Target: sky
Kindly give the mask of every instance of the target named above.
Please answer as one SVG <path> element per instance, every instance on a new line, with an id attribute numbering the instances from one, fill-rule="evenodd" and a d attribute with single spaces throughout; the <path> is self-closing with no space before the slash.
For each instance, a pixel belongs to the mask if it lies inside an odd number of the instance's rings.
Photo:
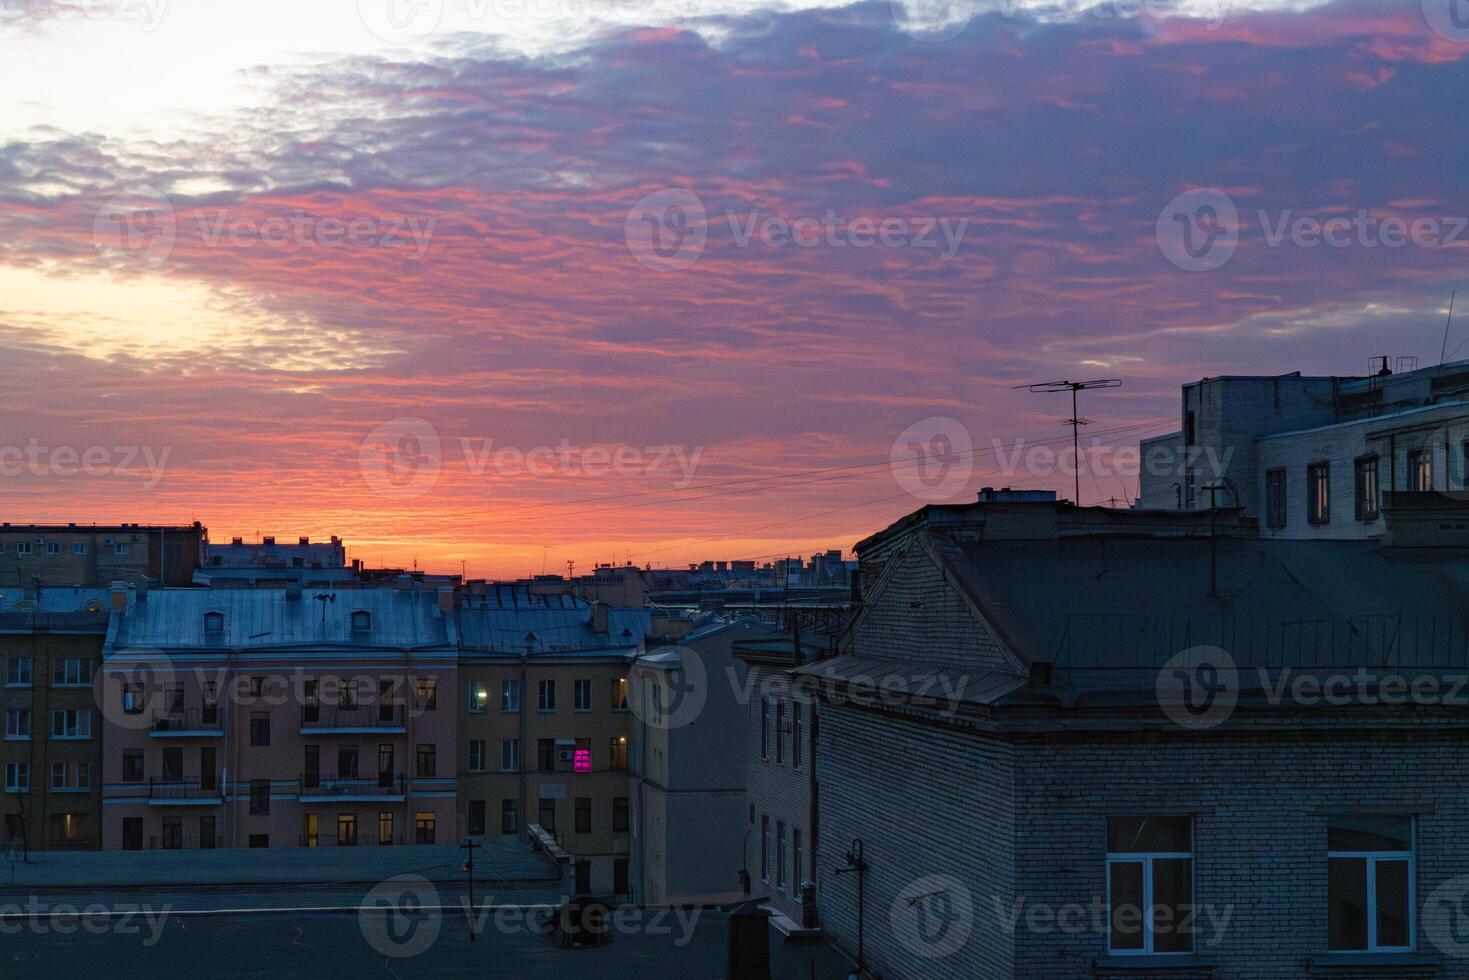
<path id="1" fill-rule="evenodd" d="M 771 558 L 844 548 L 926 502 L 967 500 L 983 485 L 1073 491 L 1067 397 L 1015 387 L 1050 380 L 1121 379 L 1122 386 L 1083 394 L 1082 504 L 1124 504 L 1137 494 L 1137 441 L 1177 428 L 1180 384 L 1217 374 L 1363 374 L 1375 354 L 1434 362 L 1469 339 L 1469 320 L 1445 324 L 1468 259 L 1469 3 L 1464 0 L 908 0 L 773 5 L 702 0 L 0 0 L 0 511 L 8 521 L 204 521 L 213 538 L 339 534 L 363 561 L 508 577 L 611 561 L 674 567 L 703 558 Z"/>

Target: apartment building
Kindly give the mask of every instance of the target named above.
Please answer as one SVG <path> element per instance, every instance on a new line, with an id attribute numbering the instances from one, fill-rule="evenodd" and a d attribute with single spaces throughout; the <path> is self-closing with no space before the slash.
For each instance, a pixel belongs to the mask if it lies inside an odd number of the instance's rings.
<path id="1" fill-rule="evenodd" d="M 89 586 L 108 587 L 117 580 L 134 582 L 148 580 L 174 586 L 188 585 L 200 563 L 209 532 L 201 524 L 160 526 L 133 524 L 102 525 L 60 524 L 15 524 L 8 522 L 0 524 L 0 586 Z"/>
<path id="2" fill-rule="evenodd" d="M 1384 493 L 1469 490 L 1469 361 L 1393 373 L 1384 357 L 1375 371 L 1364 377 L 1224 377 L 1207 379 L 1182 387 L 1182 431 L 1143 442 L 1139 509 L 1204 509 L 1214 506 L 1235 508 L 1259 522 L 1261 536 L 1278 539 L 1366 539 L 1385 534 Z"/>
<path id="3" fill-rule="evenodd" d="M 653 628 L 653 616 L 647 609 L 613 609 L 567 593 L 536 590 L 525 583 L 487 586 L 475 582 L 458 610 L 459 665 L 462 689 L 458 757 L 460 820 L 466 834 L 492 842 L 525 842 L 555 846 L 570 855 L 573 890 L 578 894 L 629 895 L 629 749 L 628 670 Z"/>
<path id="4" fill-rule="evenodd" d="M 346 548 L 340 538 L 334 535 L 327 541 L 313 541 L 307 536 L 301 536 L 295 541 L 278 542 L 276 537 L 267 535 L 258 542 L 247 542 L 241 537 L 236 536 L 227 544 L 205 544 L 203 565 L 207 569 L 233 568 L 282 569 L 342 569 L 346 567 Z"/>
<path id="5" fill-rule="evenodd" d="M 60 588 L 41 590 L 0 590 L 0 659 L 4 672 L 0 700 L 5 722 L 0 762 L 5 778 L 0 803 L 4 847 L 12 851 L 98 848 L 100 839 L 99 815 L 102 727 L 95 709 L 92 682 L 100 662 L 108 624 L 107 594 L 97 589 Z"/>
<path id="6" fill-rule="evenodd" d="M 1390 976 L 1469 977 L 1456 911 L 1469 888 L 1469 849 L 1462 844 L 1469 794 L 1453 774 L 1469 763 L 1468 705 L 1458 681 L 1469 667 L 1469 621 L 1458 598 L 1467 549 L 1398 533 L 1393 508 L 1382 540 L 1261 540 L 1249 522 L 1200 520 L 1200 514 L 1080 509 L 1060 502 L 926 507 L 856 545 L 869 586 L 844 654 L 796 669 L 818 700 L 821 731 L 816 743 L 821 839 L 816 871 L 823 928 L 871 974 L 889 978 L 1215 977 Z M 1431 522 L 1463 522 L 1463 504 L 1449 499 Z"/>
<path id="7" fill-rule="evenodd" d="M 817 892 L 823 886 L 816 873 L 821 837 L 818 812 L 819 788 L 815 749 L 819 738 L 816 702 L 795 672 L 829 653 L 825 644 L 798 640 L 794 634 L 773 634 L 736 640 L 731 652 L 748 670 L 743 726 L 747 793 L 746 822 L 742 835 L 743 870 L 755 897 L 762 898 L 773 913 L 772 924 L 787 936 L 815 925 L 803 911 L 803 888 L 809 881 Z"/>
<path id="8" fill-rule="evenodd" d="M 168 589 L 137 592 L 115 618 L 103 655 L 102 711 L 104 723 L 102 846 L 107 849 L 242 847 L 387 846 L 455 841 L 455 753 L 458 688 L 453 591 L 424 589 L 408 580 L 395 586 L 304 591 L 294 582 L 281 589 Z"/>
<path id="9" fill-rule="evenodd" d="M 741 749 L 749 698 L 753 697 L 745 664 L 732 654 L 735 644 L 769 637 L 774 629 L 754 619 L 728 620 L 712 619 L 682 638 L 677 645 L 658 646 L 636 659 L 627 678 L 637 708 L 631 725 L 632 893 L 637 903 L 651 905 L 705 905 L 738 902 L 746 897 L 739 872 L 746 867 L 743 856 L 723 843 L 740 837 L 747 829 L 746 757 Z"/>

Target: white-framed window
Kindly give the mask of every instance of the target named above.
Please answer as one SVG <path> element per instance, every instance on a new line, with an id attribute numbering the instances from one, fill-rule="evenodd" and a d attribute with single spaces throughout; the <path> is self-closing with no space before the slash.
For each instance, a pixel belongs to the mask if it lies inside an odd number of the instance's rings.
<path id="1" fill-rule="evenodd" d="M 130 554 L 130 544 L 125 542 L 117 542 L 114 546 L 115 555 L 122 556 L 126 556 Z"/>
<path id="2" fill-rule="evenodd" d="M 556 688 L 554 679 L 543 679 L 538 682 L 538 707 L 541 712 L 553 712 L 556 708 Z"/>
<path id="3" fill-rule="evenodd" d="M 90 686 L 92 679 L 92 664 L 87 658 L 58 658 L 53 661 L 53 673 L 52 678 L 53 686 L 71 687 L 84 686 Z"/>
<path id="4" fill-rule="evenodd" d="M 776 882 L 778 890 L 784 890 L 787 884 L 786 871 L 786 854 L 785 850 L 786 836 L 786 828 L 783 821 L 777 821 L 775 852 L 776 856 Z"/>
<path id="5" fill-rule="evenodd" d="M 1186 816 L 1114 817 L 1107 818 L 1107 841 L 1109 952 L 1118 955 L 1185 954 L 1193 951 L 1193 872 L 1192 817 Z"/>
<path id="6" fill-rule="evenodd" d="M 1414 817 L 1364 815 L 1332 815 L 1328 823 L 1328 949 L 1340 952 L 1403 952 L 1415 949 L 1415 901 Z"/>
<path id="7" fill-rule="evenodd" d="M 91 737 L 91 724 L 92 718 L 90 709 L 57 709 L 52 711 L 52 720 L 51 737 L 59 739 L 87 739 Z"/>
<path id="8" fill-rule="evenodd" d="M 30 687 L 32 683 L 32 657 L 8 657 L 7 664 L 6 685 L 13 687 Z"/>
<path id="9" fill-rule="evenodd" d="M 591 708 L 591 679 L 575 679 L 574 684 L 574 710 L 578 712 L 589 712 Z"/>
<path id="10" fill-rule="evenodd" d="M 521 699 L 522 689 L 520 680 L 503 680 L 502 685 L 501 711 L 505 713 L 518 713 L 521 709 Z"/>
<path id="11" fill-rule="evenodd" d="M 8 708 L 5 713 L 5 739 L 29 739 L 31 735 L 31 713 L 29 708 Z"/>
<path id="12" fill-rule="evenodd" d="M 467 694 L 468 700 L 467 709 L 469 713 L 485 713 L 488 705 L 488 687 L 485 681 L 471 681 L 467 684 L 468 689 Z"/>
<path id="13" fill-rule="evenodd" d="M 22 762 L 7 762 L 5 766 L 5 792 L 27 792 L 29 788 L 29 764 Z"/>
<path id="14" fill-rule="evenodd" d="M 53 763 L 51 769 L 51 789 L 61 791 L 82 791 L 89 790 L 91 786 L 91 763 L 83 761 L 70 763 L 59 761 Z"/>
<path id="15" fill-rule="evenodd" d="M 770 879 L 769 868 L 770 833 L 770 821 L 768 815 L 761 815 L 760 851 L 760 875 L 762 882 L 768 883 Z"/>
<path id="16" fill-rule="evenodd" d="M 17 556 L 28 556 L 32 554 L 32 543 L 27 541 L 17 543 Z"/>
<path id="17" fill-rule="evenodd" d="M 472 772 L 482 772 L 485 768 L 485 739 L 470 739 L 468 745 L 468 770 Z"/>
<path id="18" fill-rule="evenodd" d="M 78 556 L 87 554 L 88 548 L 88 544 L 81 542 L 72 543 L 71 553 Z"/>
<path id="19" fill-rule="evenodd" d="M 519 739 L 501 739 L 501 770 L 505 772 L 518 772 L 520 767 L 520 744 Z"/>
<path id="20" fill-rule="evenodd" d="M 60 555 L 61 551 L 60 542 L 46 542 L 46 553 L 49 555 Z"/>

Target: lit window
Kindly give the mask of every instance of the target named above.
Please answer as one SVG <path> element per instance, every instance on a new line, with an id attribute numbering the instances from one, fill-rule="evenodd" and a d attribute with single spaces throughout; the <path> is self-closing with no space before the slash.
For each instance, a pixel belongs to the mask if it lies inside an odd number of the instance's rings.
<path id="1" fill-rule="evenodd" d="M 468 712 L 473 713 L 486 713 L 488 700 L 488 687 L 484 681 L 470 681 L 468 685 Z"/>
<path id="2" fill-rule="evenodd" d="M 1374 456 L 1357 459 L 1355 466 L 1355 489 L 1356 517 L 1358 521 L 1367 522 L 1377 521 L 1380 513 L 1379 472 L 1378 458 Z"/>
<path id="3" fill-rule="evenodd" d="M 1193 951 L 1193 878 L 1191 818 L 1183 817 L 1119 817 L 1107 819 L 1108 845 L 1109 950 L 1116 954 L 1186 953 Z"/>
<path id="4" fill-rule="evenodd" d="M 1318 525 L 1330 523 L 1330 485 L 1329 464 L 1323 462 L 1309 465 L 1307 472 L 1308 494 L 1308 523 Z"/>
<path id="5" fill-rule="evenodd" d="M 1407 476 L 1410 491 L 1427 492 L 1433 490 L 1433 462 L 1431 448 L 1408 453 L 1407 461 Z"/>

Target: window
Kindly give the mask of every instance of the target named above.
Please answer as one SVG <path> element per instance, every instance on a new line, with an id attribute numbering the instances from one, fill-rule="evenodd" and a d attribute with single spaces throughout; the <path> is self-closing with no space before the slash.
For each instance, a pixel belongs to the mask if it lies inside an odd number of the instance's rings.
<path id="1" fill-rule="evenodd" d="M 22 762 L 10 762 L 5 764 L 5 791 L 15 793 L 28 792 L 29 786 L 29 764 Z"/>
<path id="2" fill-rule="evenodd" d="M 789 894 L 793 897 L 798 897 L 800 892 L 803 881 L 802 875 L 803 861 L 802 835 L 800 829 L 792 828 L 792 869 L 791 886 Z"/>
<path id="3" fill-rule="evenodd" d="M 371 630 L 371 612 L 364 610 L 356 610 L 351 613 L 350 624 L 352 632 L 366 632 Z"/>
<path id="4" fill-rule="evenodd" d="M 421 744 L 417 747 L 416 768 L 416 775 L 421 778 L 436 777 L 436 748 L 434 744 Z"/>
<path id="5" fill-rule="evenodd" d="M 538 755 L 538 768 L 542 771 L 551 771 L 555 769 L 555 742 L 551 739 L 539 739 L 537 743 Z"/>
<path id="6" fill-rule="evenodd" d="M 1328 946 L 1329 950 L 1370 952 L 1411 950 L 1414 945 L 1414 889 L 1413 818 L 1409 816 L 1359 816 L 1330 817 L 1328 829 Z"/>
<path id="7" fill-rule="evenodd" d="M 419 678 L 416 682 L 417 703 L 420 710 L 427 711 L 437 710 L 437 680 L 433 678 Z"/>
<path id="8" fill-rule="evenodd" d="M 1191 817 L 1183 816 L 1164 817 L 1108 817 L 1109 951 L 1119 954 L 1187 953 L 1193 950 L 1192 906 L 1193 878 Z"/>
<path id="9" fill-rule="evenodd" d="M 518 833 L 518 801 L 514 799 L 502 799 L 502 808 L 501 833 L 507 835 Z"/>
<path id="10" fill-rule="evenodd" d="M 1315 525 L 1323 525 L 1330 522 L 1330 483 L 1329 464 L 1323 462 L 1309 465 L 1307 469 L 1308 513 L 1308 523 Z"/>
<path id="11" fill-rule="evenodd" d="M 29 542 L 19 542 L 17 545 L 17 556 L 28 556 L 32 554 L 32 544 Z"/>
<path id="12" fill-rule="evenodd" d="M 351 709 L 359 706 L 358 686 L 355 679 L 348 679 L 341 683 L 338 693 L 338 707 Z M 390 699 L 392 686 L 392 681 L 383 681 L 381 685 L 386 685 L 386 690 Z M 388 703 L 388 699 L 383 697 L 383 703 Z M 380 695 L 383 689 L 380 684 Z"/>
<path id="13" fill-rule="evenodd" d="M 141 817 L 123 817 L 123 850 L 141 850 L 143 841 L 143 822 Z"/>
<path id="14" fill-rule="evenodd" d="M 204 630 L 206 634 L 212 634 L 217 635 L 222 633 L 224 625 L 224 617 L 222 612 L 206 612 L 203 619 Z"/>
<path id="15" fill-rule="evenodd" d="M 83 658 L 57 658 L 53 663 L 53 686 L 90 686 L 92 677 L 92 666 L 90 660 Z"/>
<path id="16" fill-rule="evenodd" d="M 145 778 L 145 758 L 143 750 L 124 750 L 123 757 L 122 778 L 125 783 L 142 783 Z"/>
<path id="17" fill-rule="evenodd" d="M 471 713 L 486 713 L 488 700 L 488 688 L 485 681 L 469 681 L 468 686 L 468 703 L 467 710 Z"/>
<path id="18" fill-rule="evenodd" d="M 502 684 L 502 703 L 501 710 L 505 713 L 518 713 L 521 709 L 521 682 L 517 680 L 504 680 Z"/>
<path id="19" fill-rule="evenodd" d="M 793 768 L 800 768 L 802 760 L 802 705 L 798 702 L 793 702 L 791 708 L 792 747 L 791 751 Z"/>
<path id="20" fill-rule="evenodd" d="M 610 768 L 614 771 L 626 771 L 628 767 L 627 736 L 618 736 L 610 739 Z"/>
<path id="21" fill-rule="evenodd" d="M 255 746 L 270 746 L 270 712 L 252 712 L 250 720 L 250 745 Z"/>
<path id="22" fill-rule="evenodd" d="M 167 780 L 181 780 L 183 776 L 183 750 L 179 747 L 166 747 L 160 751 L 162 779 Z"/>
<path id="23" fill-rule="evenodd" d="M 614 858 L 613 867 L 613 891 L 615 895 L 630 895 L 629 884 L 629 858 Z"/>
<path id="24" fill-rule="evenodd" d="M 576 797 L 574 805 L 574 828 L 576 833 L 591 833 L 591 799 L 587 797 Z"/>
<path id="25" fill-rule="evenodd" d="M 58 555 L 61 553 L 60 542 L 47 542 L 46 547 L 46 553 L 49 555 Z"/>
<path id="26" fill-rule="evenodd" d="M 520 744 L 519 739 L 501 739 L 501 772 L 518 772 L 520 768 Z"/>
<path id="27" fill-rule="evenodd" d="M 591 862 L 584 858 L 575 860 L 574 865 L 574 891 L 578 894 L 587 894 L 590 890 L 590 876 Z"/>
<path id="28" fill-rule="evenodd" d="M 249 834 L 247 846 L 250 848 L 269 849 L 269 834 Z"/>
<path id="29" fill-rule="evenodd" d="M 486 808 L 484 800 L 472 800 L 468 802 L 466 825 L 466 833 L 473 836 L 481 836 L 485 835 L 486 813 Z"/>
<path id="30" fill-rule="evenodd" d="M 1286 470 L 1276 469 L 1266 472 L 1266 519 L 1268 528 L 1285 528 L 1287 521 Z"/>
<path id="31" fill-rule="evenodd" d="M 50 789 L 64 791 L 87 790 L 91 785 L 91 766 L 89 762 L 69 763 L 62 761 L 52 763 Z"/>
<path id="32" fill-rule="evenodd" d="M 1433 490 L 1433 463 L 1431 447 L 1411 452 L 1407 454 L 1407 471 L 1408 489 L 1420 492 L 1425 492 Z"/>
<path id="33" fill-rule="evenodd" d="M 432 811 L 418 811 L 415 816 L 415 843 L 420 844 L 433 844 L 436 839 L 436 817 Z"/>
<path id="34" fill-rule="evenodd" d="M 770 703 L 762 700 L 761 707 L 760 736 L 760 759 L 769 761 L 769 737 Z"/>
<path id="35" fill-rule="evenodd" d="M 541 828 L 551 834 L 555 834 L 555 800 L 542 798 L 538 802 L 538 821 Z"/>
<path id="36" fill-rule="evenodd" d="M 217 846 L 216 820 L 214 816 L 200 816 L 199 847 L 205 849 L 211 849 Z"/>
<path id="37" fill-rule="evenodd" d="M 1379 518 L 1380 511 L 1379 498 L 1379 465 L 1377 456 L 1371 456 L 1358 459 L 1355 464 L 1355 506 L 1356 520 L 1364 522 L 1373 522 Z"/>
<path id="38" fill-rule="evenodd" d="M 392 811 L 380 811 L 378 820 L 379 826 L 378 842 L 380 846 L 388 846 L 394 843 L 394 815 Z"/>
<path id="39" fill-rule="evenodd" d="M 130 543 L 122 542 L 117 542 L 114 546 L 114 553 L 118 556 L 126 556 L 130 554 Z"/>
<path id="40" fill-rule="evenodd" d="M 88 544 L 78 542 L 72 544 L 71 551 L 72 555 L 83 555 L 87 554 Z"/>
<path id="41" fill-rule="evenodd" d="M 785 706 L 782 701 L 776 705 L 776 721 L 774 734 L 775 738 L 775 761 L 778 766 L 784 763 L 784 748 Z"/>
<path id="42" fill-rule="evenodd" d="M 613 803 L 612 831 L 617 832 L 627 832 L 629 828 L 629 801 L 627 797 L 614 797 Z"/>
<path id="43" fill-rule="evenodd" d="M 574 710 L 578 712 L 589 712 L 591 708 L 591 679 L 576 679 L 574 683 Z"/>
<path id="44" fill-rule="evenodd" d="M 1461 478 L 1460 483 L 1461 489 L 1469 490 L 1469 441 L 1465 441 L 1461 447 Z"/>
<path id="45" fill-rule="evenodd" d="M 468 760 L 467 765 L 470 772 L 483 772 L 485 768 L 485 739 L 471 739 L 468 744 Z"/>
<path id="46" fill-rule="evenodd" d="M 10 657 L 7 661 L 7 686 L 20 687 L 30 687 L 32 682 L 32 657 Z"/>
<path id="47" fill-rule="evenodd" d="M 344 745 L 338 747 L 337 775 L 342 778 L 354 778 L 358 776 L 359 770 L 359 747 L 355 745 Z"/>
<path id="48" fill-rule="evenodd" d="M 611 688 L 612 692 L 612 711 L 628 711 L 627 694 L 627 677 L 614 678 Z"/>
<path id="49" fill-rule="evenodd" d="M 591 739 L 576 739 L 573 754 L 573 772 L 592 772 Z"/>
<path id="50" fill-rule="evenodd" d="M 249 786 L 250 793 L 249 811 L 250 815 L 268 815 L 270 811 L 271 784 L 269 780 L 263 779 L 251 779 Z"/>
<path id="51" fill-rule="evenodd" d="M 5 711 L 5 739 L 29 739 L 31 735 L 31 714 L 29 708 L 12 708 Z"/>
<path id="52" fill-rule="evenodd" d="M 762 814 L 761 819 L 760 850 L 760 859 L 759 864 L 761 881 L 769 883 L 769 846 L 770 822 L 768 816 Z"/>
<path id="53" fill-rule="evenodd" d="M 337 846 L 355 846 L 358 842 L 356 813 L 340 813 L 337 819 Z"/>
<path id="54" fill-rule="evenodd" d="M 786 827 L 784 822 L 778 822 L 776 834 L 776 849 L 777 889 L 783 889 L 787 886 L 786 869 L 786 854 L 785 850 L 786 836 Z"/>
<path id="55" fill-rule="evenodd" d="M 556 707 L 556 689 L 554 680 L 540 680 L 538 686 L 538 707 L 541 712 L 553 712 Z"/>
<path id="56" fill-rule="evenodd" d="M 146 704 L 144 685 L 133 683 L 124 683 L 122 687 L 122 706 L 124 713 L 132 715 L 142 714 Z"/>
<path id="57" fill-rule="evenodd" d="M 52 737 L 62 739 L 87 739 L 91 737 L 91 711 L 87 709 L 58 709 L 52 711 Z"/>

